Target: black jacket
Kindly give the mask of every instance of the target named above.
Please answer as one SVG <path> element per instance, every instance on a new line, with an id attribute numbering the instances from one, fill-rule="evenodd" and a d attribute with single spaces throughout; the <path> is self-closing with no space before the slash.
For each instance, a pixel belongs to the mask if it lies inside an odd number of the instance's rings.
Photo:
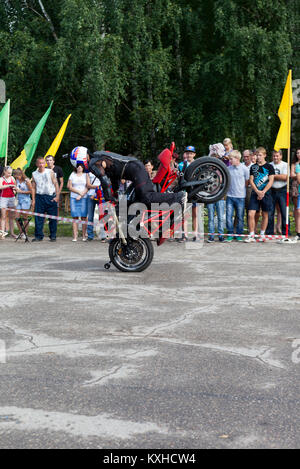
<path id="1" fill-rule="evenodd" d="M 104 198 L 108 200 L 112 197 L 109 193 L 109 185 L 104 175 L 110 179 L 112 186 L 113 193 L 117 193 L 120 183 L 121 179 L 128 179 L 125 176 L 125 170 L 128 163 L 133 161 L 138 162 L 138 161 L 135 157 L 125 156 L 110 152 L 104 151 L 95 151 L 91 156 L 89 164 L 89 170 L 100 180 L 101 184 L 104 194 Z M 107 164 L 107 165 L 104 171 L 98 163 L 104 160 Z"/>

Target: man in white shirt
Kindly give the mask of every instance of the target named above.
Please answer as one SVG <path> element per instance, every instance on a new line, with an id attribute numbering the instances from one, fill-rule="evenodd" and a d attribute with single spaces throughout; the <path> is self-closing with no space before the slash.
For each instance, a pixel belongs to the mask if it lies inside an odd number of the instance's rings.
<path id="1" fill-rule="evenodd" d="M 269 213 L 269 220 L 266 232 L 267 235 L 274 235 L 274 219 L 276 204 L 278 203 L 280 210 L 282 222 L 282 233 L 285 233 L 286 229 L 286 210 L 287 188 L 287 177 L 288 167 L 286 162 L 282 161 L 282 150 L 276 151 L 274 150 L 272 154 L 273 161 L 271 163 L 275 171 L 274 182 L 271 188 L 272 204 L 272 209 Z"/>
<path id="2" fill-rule="evenodd" d="M 35 212 L 43 214 L 48 214 L 53 216 L 57 216 L 59 193 L 59 189 L 57 180 L 54 171 L 45 167 L 46 163 L 45 159 L 42 157 L 38 157 L 36 161 L 37 170 L 32 173 L 32 208 Z M 45 218 L 43 217 L 35 216 L 35 238 L 31 241 L 42 241 L 44 236 L 43 229 Z M 50 241 L 56 241 L 57 224 L 57 220 L 49 219 Z"/>

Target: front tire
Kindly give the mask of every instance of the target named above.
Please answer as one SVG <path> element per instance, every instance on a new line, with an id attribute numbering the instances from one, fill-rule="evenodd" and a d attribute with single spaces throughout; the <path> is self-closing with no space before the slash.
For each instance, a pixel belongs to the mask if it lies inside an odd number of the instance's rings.
<path id="1" fill-rule="evenodd" d="M 184 175 L 184 179 L 189 182 L 194 180 L 199 181 L 204 180 L 209 178 L 211 180 L 197 190 L 192 186 L 188 191 L 188 202 L 205 203 L 214 203 L 223 198 L 228 191 L 230 183 L 230 174 L 225 164 L 220 160 L 214 157 L 208 157 L 204 156 L 197 159 L 190 164 L 187 168 Z"/>
<path id="2" fill-rule="evenodd" d="M 150 240 L 145 238 L 131 239 L 133 238 L 126 238 L 127 244 L 125 245 L 120 238 L 114 238 L 109 245 L 109 257 L 114 266 L 119 270 L 123 272 L 140 272 L 149 267 L 153 259 L 154 251 L 153 246 Z"/>

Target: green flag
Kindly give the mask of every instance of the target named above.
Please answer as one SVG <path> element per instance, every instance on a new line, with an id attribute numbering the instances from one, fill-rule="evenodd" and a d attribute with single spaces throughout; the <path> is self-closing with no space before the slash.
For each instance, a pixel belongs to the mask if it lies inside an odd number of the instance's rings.
<path id="1" fill-rule="evenodd" d="M 9 125 L 10 102 L 10 100 L 9 99 L 4 106 L 0 113 L 0 158 L 7 158 L 8 135 Z"/>
<path id="2" fill-rule="evenodd" d="M 20 168 L 24 170 L 29 167 L 30 164 L 35 152 L 41 135 L 48 117 L 50 113 L 53 102 L 52 101 L 48 109 L 35 128 L 25 145 L 23 150 L 18 158 L 10 165 L 13 169 Z"/>

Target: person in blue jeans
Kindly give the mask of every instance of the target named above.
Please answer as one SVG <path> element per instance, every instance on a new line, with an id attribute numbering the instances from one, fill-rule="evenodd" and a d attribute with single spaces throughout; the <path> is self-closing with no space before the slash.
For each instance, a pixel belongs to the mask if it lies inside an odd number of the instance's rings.
<path id="1" fill-rule="evenodd" d="M 57 216 L 58 204 L 60 193 L 58 184 L 53 169 L 45 168 L 46 162 L 43 157 L 38 157 L 36 161 L 37 170 L 32 173 L 32 205 L 33 211 L 42 214 L 46 214 L 54 216 Z M 43 229 L 45 217 L 35 216 L 35 236 L 32 241 L 42 241 L 44 237 Z M 49 219 L 50 241 L 56 241 L 57 223 L 57 219 Z"/>
<path id="2" fill-rule="evenodd" d="M 100 182 L 98 178 L 90 172 L 87 177 L 87 188 L 89 189 L 88 196 L 87 204 L 88 208 L 88 222 L 94 222 L 94 216 L 95 208 L 98 202 L 96 198 L 96 189 L 100 186 Z M 88 225 L 87 228 L 88 241 L 92 241 L 94 238 L 94 229 L 93 225 Z"/>
<path id="3" fill-rule="evenodd" d="M 14 176 L 16 181 L 17 191 L 17 197 L 18 203 L 16 209 L 23 212 L 17 212 L 16 222 L 20 232 L 22 234 L 20 235 L 22 239 L 26 239 L 26 235 L 24 235 L 28 233 L 28 217 L 26 212 L 30 210 L 31 205 L 31 201 L 32 185 L 30 179 L 27 177 L 22 169 L 19 168 L 14 171 Z M 24 233 L 20 222 L 19 218 L 24 218 L 24 223 L 23 225 L 24 229 Z"/>
<path id="4" fill-rule="evenodd" d="M 87 202 L 88 212 L 88 222 L 94 222 L 94 216 L 96 205 L 102 205 L 102 211 L 103 209 L 103 203 L 105 203 L 104 199 L 99 201 L 99 192 L 101 191 L 103 196 L 103 192 L 101 189 L 101 185 L 100 181 L 94 174 L 90 172 L 87 176 L 87 188 L 89 189 Z M 95 226 L 88 224 L 87 227 L 87 234 L 88 236 L 87 241 L 93 241 L 95 234 Z M 100 230 L 99 235 L 101 242 L 106 242 L 106 233 L 102 222 L 100 225 Z"/>
<path id="5" fill-rule="evenodd" d="M 224 242 L 224 225 L 225 205 L 225 201 L 223 200 L 219 200 L 218 202 L 207 204 L 208 218 L 208 224 L 209 236 L 207 242 L 212 243 L 210 242 L 214 242 L 214 230 L 215 232 L 214 219 L 215 213 L 216 211 L 218 223 L 218 230 L 219 240 L 220 242 Z"/>
<path id="6" fill-rule="evenodd" d="M 236 238 L 237 241 L 243 241 L 241 235 L 243 235 L 244 225 L 245 200 L 245 198 L 238 198 L 227 196 L 226 203 L 226 226 L 227 232 L 229 236 L 228 236 L 226 241 L 229 242 L 233 241 L 234 237 L 234 214 L 237 218 L 236 233 L 238 235 Z"/>
<path id="7" fill-rule="evenodd" d="M 274 150 L 272 154 L 273 161 L 270 163 L 274 168 L 275 173 L 274 177 L 274 181 L 270 191 L 272 199 L 272 207 L 269 213 L 268 223 L 266 231 L 266 235 L 274 235 L 274 222 L 276 205 L 278 204 L 281 216 L 281 231 L 284 236 L 286 233 L 286 213 L 287 191 L 287 182 L 288 164 L 282 160 L 282 150 L 276 151 Z M 290 228 L 288 225 L 288 235 L 290 235 Z"/>
<path id="8" fill-rule="evenodd" d="M 234 237 L 234 214 L 236 214 L 237 219 L 236 234 L 239 236 L 235 237 L 237 241 L 243 241 L 242 237 L 244 228 L 244 214 L 246 194 L 246 188 L 249 183 L 249 179 L 250 175 L 249 170 L 246 166 L 241 164 L 241 153 L 234 149 L 230 154 L 229 159 L 231 164 L 228 168 L 231 181 L 226 200 L 226 226 L 228 235 L 227 242 L 233 241 Z"/>

